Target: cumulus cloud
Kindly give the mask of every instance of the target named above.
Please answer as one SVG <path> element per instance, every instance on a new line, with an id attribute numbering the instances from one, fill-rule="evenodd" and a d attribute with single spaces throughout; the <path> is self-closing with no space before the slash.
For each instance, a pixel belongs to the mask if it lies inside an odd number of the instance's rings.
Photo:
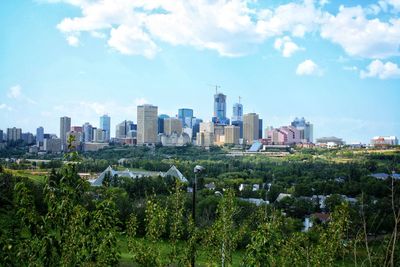
<path id="1" fill-rule="evenodd" d="M 122 54 L 131 55 L 143 55 L 148 58 L 152 58 L 159 52 L 161 43 L 172 45 L 181 45 L 217 51 L 221 56 L 242 56 L 252 52 L 269 38 L 280 38 L 282 43 L 286 36 L 302 38 L 309 33 L 319 34 L 324 38 L 343 47 L 348 55 L 374 59 L 399 55 L 400 19 L 391 13 L 383 20 L 372 16 L 382 11 L 389 10 L 393 11 L 399 8 L 399 0 L 382 0 L 368 7 L 341 7 L 336 15 L 323 10 L 328 1 L 305 0 L 301 2 L 291 2 L 266 9 L 254 4 L 258 0 L 221 0 L 217 1 L 201 0 L 176 0 L 172 1 L 158 0 L 104 0 L 100 1 L 86 0 L 47 0 L 48 2 L 57 3 L 61 2 L 76 6 L 82 11 L 80 16 L 64 18 L 56 27 L 67 36 L 67 41 L 72 45 L 79 45 L 78 37 L 80 33 L 85 32 L 96 38 L 104 38 L 109 46 Z M 284 56 L 289 56 L 300 49 L 293 41 L 281 44 L 280 50 Z"/>
<path id="2" fill-rule="evenodd" d="M 367 19 L 364 9 L 360 6 L 348 8 L 341 6 L 337 15 L 327 14 L 324 22 L 321 27 L 321 35 L 322 37 L 342 46 L 347 53 L 352 56 L 357 56 L 367 58 L 385 58 L 400 55 L 399 47 L 400 43 L 400 19 L 396 18 L 391 19 L 387 22 L 384 22 L 377 18 L 373 19 Z"/>
<path id="3" fill-rule="evenodd" d="M 153 58 L 159 49 L 149 36 L 149 35 L 138 28 L 130 27 L 122 25 L 117 28 L 111 30 L 111 37 L 108 41 L 108 45 L 123 54 L 130 55 L 143 55 L 148 58 Z"/>
<path id="4" fill-rule="evenodd" d="M 317 64 L 312 61 L 313 60 L 308 59 L 299 64 L 296 70 L 296 74 L 300 76 L 311 75 L 322 75 L 322 72 Z"/>
<path id="5" fill-rule="evenodd" d="M 365 72 L 363 69 L 360 73 L 360 77 L 362 78 L 375 77 L 381 79 L 383 79 L 400 78 L 400 67 L 396 64 L 389 61 L 390 62 L 383 63 L 382 61 L 378 60 L 374 60 L 367 66 Z"/>
<path id="6" fill-rule="evenodd" d="M 301 36 L 315 29 L 317 25 L 315 18 L 322 14 L 314 6 L 311 0 L 303 3 L 291 3 L 282 5 L 275 9 L 255 8 L 250 6 L 250 0 L 232 0 L 210 1 L 202 0 L 190 1 L 184 0 L 168 1 L 156 0 L 152 1 L 108 0 L 99 1 L 77 0 L 47 0 L 53 3 L 63 2 L 81 8 L 82 15 L 70 18 L 65 18 L 56 26 L 59 30 L 67 35 L 67 41 L 72 45 L 78 45 L 79 41 L 76 35 L 82 32 L 87 32 L 95 37 L 108 38 L 107 42 L 110 47 L 124 54 L 131 55 L 143 55 L 151 59 L 160 50 L 158 42 L 163 42 L 173 45 L 183 45 L 190 46 L 200 49 L 208 49 L 217 51 L 221 56 L 241 56 L 249 53 L 254 50 L 256 46 L 272 36 L 279 36 L 286 32 L 296 36 Z"/>
<path id="7" fill-rule="evenodd" d="M 304 50 L 295 43 L 293 42 L 289 36 L 286 36 L 282 38 L 278 38 L 275 40 L 274 47 L 275 49 L 281 52 L 284 57 L 290 57 L 296 52 L 300 50 Z"/>

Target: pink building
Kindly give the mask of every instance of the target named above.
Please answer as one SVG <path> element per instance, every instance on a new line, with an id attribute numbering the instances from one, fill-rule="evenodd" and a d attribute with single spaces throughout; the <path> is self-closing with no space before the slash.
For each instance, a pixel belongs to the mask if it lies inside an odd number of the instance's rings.
<path id="1" fill-rule="evenodd" d="M 294 144 L 301 143 L 300 135 L 300 131 L 295 128 L 296 127 L 290 126 L 283 126 L 281 127 L 276 129 L 268 130 L 267 133 L 267 139 L 274 145 L 290 145 Z"/>

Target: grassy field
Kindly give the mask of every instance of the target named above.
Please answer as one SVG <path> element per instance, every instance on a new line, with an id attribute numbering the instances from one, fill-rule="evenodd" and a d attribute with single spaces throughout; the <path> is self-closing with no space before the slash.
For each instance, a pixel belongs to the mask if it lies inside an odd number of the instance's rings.
<path id="1" fill-rule="evenodd" d="M 33 170 L 18 170 L 6 169 L 6 171 L 11 173 L 16 176 L 25 177 L 26 177 L 36 182 L 43 182 L 45 181 L 45 177 L 47 176 L 49 172 L 46 170 L 39 170 L 41 171 Z"/>
<path id="2" fill-rule="evenodd" d="M 118 243 L 120 250 L 120 255 L 121 257 L 120 262 L 120 266 L 126 267 L 133 266 L 140 266 L 133 262 L 132 258 L 132 254 L 129 253 L 127 241 L 124 236 L 120 236 Z M 166 267 L 168 262 L 167 263 L 168 255 L 171 250 L 169 243 L 164 241 L 160 241 L 157 245 L 159 247 L 163 259 L 166 259 L 165 263 Z M 199 245 L 199 255 L 196 261 L 196 266 L 209 266 L 207 263 L 207 255 L 208 251 L 203 249 Z M 244 255 L 244 251 L 236 251 L 233 256 L 233 265 L 231 266 L 237 267 L 241 266 L 242 260 Z M 183 242 L 178 245 L 182 247 L 186 244 Z"/>

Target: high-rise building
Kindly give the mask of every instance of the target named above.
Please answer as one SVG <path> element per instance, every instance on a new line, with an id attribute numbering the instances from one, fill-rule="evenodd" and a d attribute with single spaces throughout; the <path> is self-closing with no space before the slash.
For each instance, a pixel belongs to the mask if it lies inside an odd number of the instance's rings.
<path id="1" fill-rule="evenodd" d="M 4 140 L 3 136 L 3 132 L 4 131 L 0 130 L 0 143 L 3 142 L 3 138 Z"/>
<path id="2" fill-rule="evenodd" d="M 250 145 L 255 141 L 259 139 L 259 115 L 255 113 L 244 114 L 243 125 L 243 133 L 244 143 Z"/>
<path id="3" fill-rule="evenodd" d="M 106 137 L 107 139 L 107 131 L 101 128 L 94 128 L 93 131 L 93 141 L 98 143 L 107 142 Z"/>
<path id="4" fill-rule="evenodd" d="M 214 140 L 218 145 L 222 145 L 224 143 L 225 133 L 225 126 L 227 125 L 219 124 L 215 124 L 214 127 Z"/>
<path id="5" fill-rule="evenodd" d="M 243 121 L 243 105 L 240 103 L 235 103 L 233 106 L 233 110 L 232 121 Z"/>
<path id="6" fill-rule="evenodd" d="M 64 150 L 64 152 L 67 148 L 67 134 L 71 129 L 71 118 L 65 116 L 60 118 L 60 137 L 62 145 L 62 150 Z"/>
<path id="7" fill-rule="evenodd" d="M 261 139 L 263 138 L 263 120 L 261 119 L 259 119 L 259 137 L 258 135 L 259 139 Z"/>
<path id="8" fill-rule="evenodd" d="M 200 123 L 204 121 L 202 119 L 194 118 L 192 120 L 192 139 L 196 139 L 197 135 L 197 134 L 200 130 Z"/>
<path id="9" fill-rule="evenodd" d="M 83 126 L 83 142 L 92 142 L 93 140 L 93 126 L 88 122 L 86 122 Z"/>
<path id="10" fill-rule="evenodd" d="M 33 134 L 29 132 L 25 133 L 22 133 L 22 140 L 23 140 L 25 144 L 30 145 L 34 144 L 35 140 Z"/>
<path id="11" fill-rule="evenodd" d="M 175 133 L 180 134 L 182 133 L 182 122 L 180 119 L 176 118 L 168 118 L 164 119 L 164 134 L 169 135 L 170 135 L 175 132 Z"/>
<path id="12" fill-rule="evenodd" d="M 301 143 L 300 134 L 300 129 L 299 131 L 296 127 L 290 126 L 282 126 L 282 127 L 274 129 L 275 128 L 270 128 L 266 129 L 266 139 L 270 141 L 268 142 L 273 145 L 292 145 L 296 144 Z"/>
<path id="13" fill-rule="evenodd" d="M 164 133 L 164 120 L 168 118 L 169 118 L 169 116 L 165 114 L 162 114 L 158 116 L 158 133 L 161 134 L 159 133 Z"/>
<path id="14" fill-rule="evenodd" d="M 109 142 L 110 140 L 111 121 L 111 119 L 108 115 L 104 115 L 100 117 L 100 128 L 104 130 L 105 132 L 105 137 L 104 142 Z"/>
<path id="15" fill-rule="evenodd" d="M 60 138 L 55 138 L 51 139 L 44 139 L 44 150 L 49 153 L 58 153 L 62 151 L 62 143 Z"/>
<path id="16" fill-rule="evenodd" d="M 180 119 L 182 123 L 182 127 L 187 128 L 185 127 L 192 128 L 193 110 L 194 109 L 183 108 L 178 110 L 178 115 L 179 121 Z"/>
<path id="17" fill-rule="evenodd" d="M 116 125 L 116 132 L 115 137 L 118 139 L 122 139 L 127 137 L 129 132 L 135 130 L 136 132 L 137 128 L 137 124 L 136 126 L 132 121 L 128 121 L 126 120 Z"/>
<path id="18" fill-rule="evenodd" d="M 145 105 L 141 105 L 137 107 L 137 145 L 149 144 L 153 144 L 157 143 L 158 137 L 158 108 L 159 107 L 147 104 Z"/>
<path id="19" fill-rule="evenodd" d="M 225 144 L 239 144 L 240 134 L 240 127 L 232 125 L 230 126 L 226 126 L 225 129 Z"/>
<path id="20" fill-rule="evenodd" d="M 36 142 L 39 144 L 43 144 L 44 138 L 44 128 L 40 126 L 40 127 L 37 128 L 36 133 Z"/>
<path id="21" fill-rule="evenodd" d="M 309 122 L 306 121 L 304 117 L 300 118 L 298 118 L 296 117 L 292 123 L 291 124 L 291 125 L 300 131 L 300 138 L 305 142 L 313 143 L 313 125 Z"/>
<path id="22" fill-rule="evenodd" d="M 7 142 L 14 142 L 18 141 L 22 139 L 22 130 L 23 129 L 14 127 L 12 128 L 7 128 Z"/>
<path id="23" fill-rule="evenodd" d="M 229 119 L 227 119 L 226 114 L 226 95 L 225 95 L 221 93 L 218 93 L 214 95 L 214 113 L 213 122 L 217 124 L 229 124 Z"/>
<path id="24" fill-rule="evenodd" d="M 243 121 L 232 121 L 232 125 L 237 126 L 239 127 L 240 131 L 240 138 L 243 138 Z"/>
<path id="25" fill-rule="evenodd" d="M 210 132 L 199 132 L 198 134 L 197 132 L 196 142 L 197 146 L 205 147 L 209 147 L 213 145 L 214 143 L 214 134 Z"/>
<path id="26" fill-rule="evenodd" d="M 214 133 L 214 123 L 212 122 L 201 122 L 200 125 L 200 132 L 207 132 Z"/>
<path id="27" fill-rule="evenodd" d="M 199 131 L 196 135 L 196 144 L 199 146 L 205 147 L 209 147 L 213 145 L 214 143 L 214 123 L 212 122 L 201 122 L 200 124 Z"/>

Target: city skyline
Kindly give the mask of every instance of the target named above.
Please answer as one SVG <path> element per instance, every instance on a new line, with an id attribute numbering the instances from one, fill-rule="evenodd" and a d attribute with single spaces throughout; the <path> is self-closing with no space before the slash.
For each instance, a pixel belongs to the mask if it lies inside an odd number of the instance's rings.
<path id="1" fill-rule="evenodd" d="M 46 133 L 59 133 L 59 118 L 65 116 L 72 117 L 71 125 L 83 125 L 86 121 L 98 128 L 99 117 L 107 113 L 111 118 L 111 135 L 114 135 L 116 125 L 125 120 L 132 120 L 137 124 L 136 107 L 142 104 L 152 104 L 159 107 L 158 113 L 175 116 L 180 108 L 193 108 L 194 116 L 210 122 L 213 115 L 213 98 L 216 84 L 222 87 L 217 89 L 227 96 L 227 119 L 232 117 L 232 108 L 241 95 L 244 114 L 255 112 L 263 119 L 264 129 L 268 126 L 278 127 L 289 124 L 295 117 L 304 117 L 313 124 L 315 138 L 334 135 L 348 142 L 359 141 L 367 143 L 374 135 L 400 135 L 400 116 L 397 105 L 400 99 L 399 76 L 400 6 L 393 1 L 354 1 L 350 4 L 343 1 L 278 1 L 270 7 L 261 2 L 229 1 L 193 3 L 193 19 L 199 19 L 198 26 L 211 36 L 206 36 L 201 32 L 191 32 L 192 36 L 182 36 L 182 40 L 174 39 L 176 31 L 171 31 L 169 36 L 163 35 L 154 17 L 155 9 L 165 10 L 177 19 L 189 19 L 172 7 L 154 2 L 154 6 L 135 6 L 145 11 L 146 21 L 140 24 L 144 34 L 134 32 L 135 27 L 125 21 L 135 18 L 135 12 L 129 13 L 120 21 L 110 21 L 100 10 L 118 11 L 117 1 L 104 1 L 110 6 L 98 6 L 97 21 L 93 20 L 96 14 L 84 10 L 91 5 L 95 6 L 96 0 L 85 6 L 85 0 L 35 0 L 31 1 L 8 1 L 0 4 L 0 22 L 4 25 L 0 31 L 0 129 L 4 131 L 14 126 L 35 134 L 37 127 L 43 126 Z M 201 22 L 199 9 L 210 15 L 221 8 L 226 11 L 219 21 L 212 20 L 206 25 Z M 293 10 L 306 16 L 294 16 L 283 24 Z M 351 29 L 360 38 L 358 43 L 349 33 Z M 192 42 L 197 37 L 200 43 Z"/>

